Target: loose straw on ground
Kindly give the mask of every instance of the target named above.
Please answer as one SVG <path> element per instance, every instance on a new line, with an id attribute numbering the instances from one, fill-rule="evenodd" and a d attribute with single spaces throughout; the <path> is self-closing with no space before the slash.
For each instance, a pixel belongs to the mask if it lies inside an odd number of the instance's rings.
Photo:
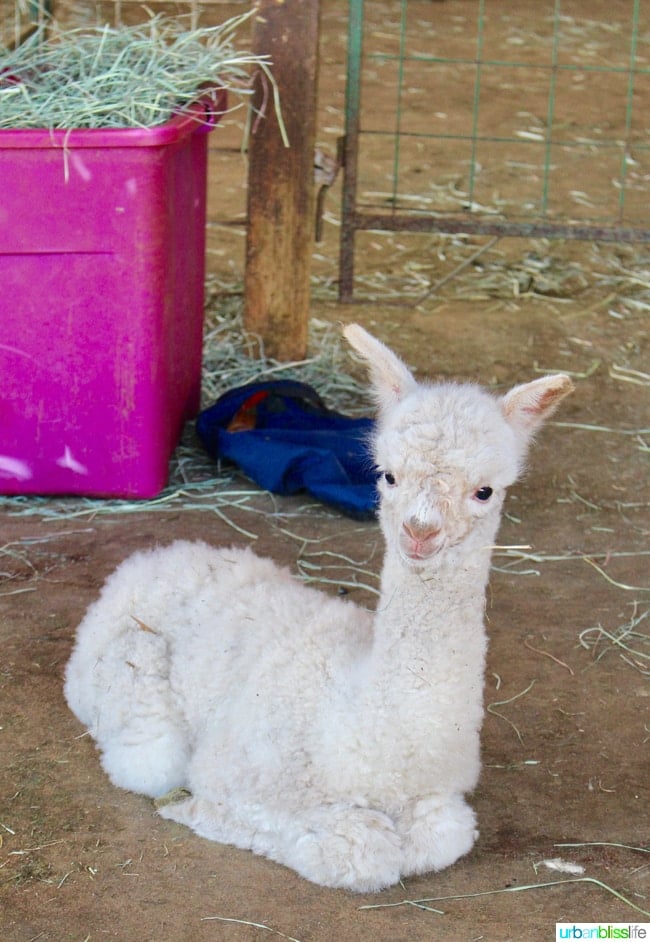
<path id="1" fill-rule="evenodd" d="M 230 923 L 242 925 L 266 931 L 285 939 L 289 942 L 299 942 L 301 941 L 280 931 L 272 928 L 264 924 L 248 920 L 215 915 L 201 917 L 201 921 L 219 921 L 225 923 Z"/>
<path id="2" fill-rule="evenodd" d="M 627 906 L 644 916 L 650 916 L 650 911 L 646 911 L 619 892 L 596 878 L 586 876 L 571 879 L 486 890 L 473 893 L 422 898 L 410 900 L 405 899 L 394 903 L 370 904 L 358 907 L 362 910 L 367 910 L 410 906 L 443 915 L 444 911 L 434 908 L 428 904 L 440 902 L 473 899 L 509 893 L 526 892 L 554 887 L 581 884 L 594 885 L 604 890 Z"/>

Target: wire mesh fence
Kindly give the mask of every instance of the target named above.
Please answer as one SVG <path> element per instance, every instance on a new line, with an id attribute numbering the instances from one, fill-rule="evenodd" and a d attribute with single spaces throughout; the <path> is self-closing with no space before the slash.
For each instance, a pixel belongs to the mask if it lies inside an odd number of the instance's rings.
<path id="1" fill-rule="evenodd" d="M 605 7 L 572 0 L 536 0 L 533 4 L 479 0 L 476 4 L 434 3 L 429 0 L 401 0 L 397 3 L 350 0 L 340 284 L 342 301 L 353 295 L 355 234 L 362 229 L 650 242 L 645 194 L 650 176 L 650 4 L 637 0 L 614 0 Z M 386 88 L 392 91 L 392 107 L 376 107 L 386 100 Z"/>
<path id="2" fill-rule="evenodd" d="M 184 18 L 190 30 L 221 21 L 227 16 L 224 12 L 237 5 L 235 0 L 137 0 L 6 0 L 0 7 L 0 46 L 11 47 L 17 45 L 37 27 L 43 27 L 50 19 L 62 26 L 112 25 L 133 24 L 146 21 L 156 14 Z M 240 3 L 242 10 L 247 4 Z"/>

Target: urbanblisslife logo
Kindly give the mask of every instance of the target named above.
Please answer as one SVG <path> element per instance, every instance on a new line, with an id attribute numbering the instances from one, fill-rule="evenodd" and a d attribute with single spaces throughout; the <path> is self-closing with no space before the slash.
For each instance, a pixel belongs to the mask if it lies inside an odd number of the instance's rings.
<path id="1" fill-rule="evenodd" d="M 561 940 L 646 940 L 650 941 L 650 923 L 557 923 L 556 928 L 556 941 Z"/>

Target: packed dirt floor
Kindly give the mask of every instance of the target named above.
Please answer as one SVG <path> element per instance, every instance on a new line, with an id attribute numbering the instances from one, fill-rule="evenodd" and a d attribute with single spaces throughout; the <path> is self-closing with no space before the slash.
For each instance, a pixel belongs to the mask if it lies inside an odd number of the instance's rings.
<path id="1" fill-rule="evenodd" d="M 0 501 L 0 939 L 4 942 L 190 942 L 290 939 L 306 942 L 417 942 L 423 940 L 514 942 L 554 939 L 556 922 L 650 922 L 648 614 L 650 610 L 649 356 L 650 256 L 645 247 L 500 240 L 471 263 L 468 258 L 489 240 L 377 234 L 360 237 L 358 303 L 342 306 L 336 301 L 338 188 L 327 195 L 324 241 L 315 249 L 313 317 L 327 323 L 359 321 L 395 348 L 422 378 L 472 378 L 498 391 L 547 371 L 568 370 L 577 388 L 535 443 L 525 478 L 511 489 L 500 535 L 497 549 L 486 608 L 490 645 L 486 681 L 482 776 L 473 799 L 481 834 L 471 853 L 444 872 L 417 877 L 378 894 L 360 896 L 318 887 L 265 858 L 207 841 L 157 815 L 150 800 L 115 788 L 102 771 L 92 742 L 66 707 L 61 680 L 78 622 L 109 572 L 133 550 L 183 537 L 246 545 L 294 568 L 300 555 L 324 566 L 342 554 L 322 590 L 335 593 L 350 580 L 350 559 L 361 570 L 379 571 L 382 544 L 376 523 L 346 519 L 299 496 L 274 499 L 262 493 L 216 514 L 210 500 L 173 497 L 161 504 L 122 505 L 65 498 Z M 244 233 L 232 220 L 243 218 L 245 165 L 235 151 L 240 130 L 235 120 L 212 135 L 208 267 L 217 301 L 229 305 L 241 295 Z M 324 0 L 320 85 L 321 143 L 331 151 L 342 128 L 345 10 L 343 0 Z M 584 0 L 571 4 L 571 16 L 588 18 L 602 42 L 614 32 L 596 29 L 630 4 Z M 447 16 L 474 22 L 469 1 L 418 4 L 443 32 Z M 535 4 L 492 3 L 493 16 L 519 8 L 534 17 Z M 545 115 L 543 89 L 536 103 L 531 85 L 526 110 Z M 347 586 L 350 599 L 372 606 L 368 590 Z M 584 192 L 589 192 L 590 165 L 583 166 Z M 236 476 L 230 487 L 255 489 Z"/>

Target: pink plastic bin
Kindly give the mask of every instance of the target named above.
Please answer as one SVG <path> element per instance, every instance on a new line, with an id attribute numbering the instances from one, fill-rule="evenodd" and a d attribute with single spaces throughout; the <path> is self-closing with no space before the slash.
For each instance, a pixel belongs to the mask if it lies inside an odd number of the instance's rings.
<path id="1" fill-rule="evenodd" d="M 207 134 L 218 118 L 205 119 L 207 98 L 160 126 L 147 129 L 57 130 L 0 130 L 0 494 L 75 494 L 144 498 L 156 495 L 166 484 L 169 460 L 185 420 L 194 416 L 199 408 L 204 280 Z M 216 104 L 209 98 L 211 113 L 225 110 L 225 93 Z"/>

